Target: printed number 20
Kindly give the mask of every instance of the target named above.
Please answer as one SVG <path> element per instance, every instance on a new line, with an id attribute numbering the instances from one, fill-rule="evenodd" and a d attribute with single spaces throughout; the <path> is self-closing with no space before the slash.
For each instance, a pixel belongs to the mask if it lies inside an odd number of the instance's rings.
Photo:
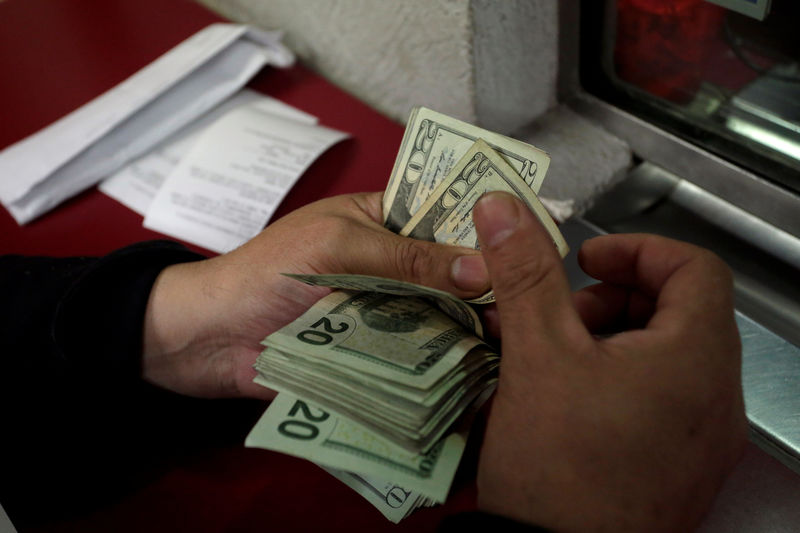
<path id="1" fill-rule="evenodd" d="M 287 437 L 302 440 L 313 440 L 319 433 L 318 427 L 304 420 L 291 419 L 283 421 L 278 427 L 279 433 Z M 308 405 L 304 401 L 297 400 L 288 413 L 289 417 L 295 417 L 301 411 L 304 418 L 313 422 L 321 422 L 325 420 L 329 417 L 328 413 L 323 411 L 317 416 L 313 415 Z"/>
<path id="2" fill-rule="evenodd" d="M 321 324 L 325 332 L 314 329 L 305 330 L 297 334 L 298 339 L 309 344 L 318 345 L 325 345 L 329 343 L 334 339 L 330 333 L 341 333 L 349 329 L 349 325 L 345 322 L 341 322 L 338 327 L 334 328 L 329 318 L 323 317 L 310 326 L 317 329 Z"/>

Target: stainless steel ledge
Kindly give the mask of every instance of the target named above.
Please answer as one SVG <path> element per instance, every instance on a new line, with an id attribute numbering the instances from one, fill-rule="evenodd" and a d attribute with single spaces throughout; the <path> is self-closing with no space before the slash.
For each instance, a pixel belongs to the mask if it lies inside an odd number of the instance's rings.
<path id="1" fill-rule="evenodd" d="M 742 342 L 742 353 L 743 361 L 742 374 L 747 414 L 753 434 L 753 440 L 766 451 L 800 474 L 800 348 L 775 335 L 739 312 L 736 316 Z"/>

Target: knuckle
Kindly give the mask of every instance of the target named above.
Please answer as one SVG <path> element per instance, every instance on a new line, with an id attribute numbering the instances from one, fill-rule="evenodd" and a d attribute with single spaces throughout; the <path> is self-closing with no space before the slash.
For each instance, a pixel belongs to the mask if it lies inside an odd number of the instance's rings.
<path id="1" fill-rule="evenodd" d="M 716 254 L 709 250 L 700 248 L 695 258 L 695 261 L 699 268 L 709 280 L 721 289 L 733 288 L 733 274 L 728 264 L 724 261 Z"/>
<path id="2" fill-rule="evenodd" d="M 416 283 L 422 283 L 430 274 L 435 266 L 433 258 L 429 251 L 428 247 L 423 242 L 410 239 L 406 239 L 395 248 L 395 264 L 398 270 L 404 279 Z"/>
<path id="3" fill-rule="evenodd" d="M 352 238 L 352 232 L 351 221 L 344 217 L 334 215 L 321 218 L 313 222 L 308 230 L 319 236 L 324 235 L 324 239 L 329 242 L 339 242 Z"/>
<path id="4" fill-rule="evenodd" d="M 236 377 L 234 361 L 227 357 L 219 356 L 214 358 L 211 362 L 212 375 L 215 382 L 214 390 L 216 391 L 215 395 L 222 396 L 229 396 L 233 397 L 241 395 L 241 389 Z"/>
<path id="5" fill-rule="evenodd" d="M 358 213 L 366 215 L 372 221 L 378 223 L 382 222 L 382 195 L 379 193 L 362 193 L 348 196 L 350 211 L 354 213 Z"/>
<path id="6" fill-rule="evenodd" d="M 706 263 L 711 270 L 721 277 L 732 278 L 732 273 L 730 268 L 726 262 L 721 259 L 718 255 L 708 250 L 704 250 L 703 256 Z"/>

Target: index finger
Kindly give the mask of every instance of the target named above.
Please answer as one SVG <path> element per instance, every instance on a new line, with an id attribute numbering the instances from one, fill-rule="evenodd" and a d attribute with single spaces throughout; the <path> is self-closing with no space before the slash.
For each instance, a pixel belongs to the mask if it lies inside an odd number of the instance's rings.
<path id="1" fill-rule="evenodd" d="M 580 265 L 588 275 L 605 282 L 636 288 L 656 300 L 656 312 L 649 324 L 654 325 L 679 318 L 683 321 L 710 320 L 724 311 L 726 318 L 733 309 L 732 276 L 726 264 L 710 251 L 687 243 L 655 235 L 637 234 L 600 236 L 585 242 L 578 255 Z M 678 317 L 664 312 L 679 308 Z"/>

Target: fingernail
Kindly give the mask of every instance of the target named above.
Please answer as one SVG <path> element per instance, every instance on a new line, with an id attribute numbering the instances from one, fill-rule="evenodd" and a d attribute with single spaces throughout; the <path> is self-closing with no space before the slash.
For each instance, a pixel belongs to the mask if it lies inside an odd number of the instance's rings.
<path id="1" fill-rule="evenodd" d="M 489 278 L 487 269 L 482 256 L 478 254 L 461 256 L 455 259 L 451 266 L 451 276 L 454 283 L 459 289 L 467 291 L 477 291 L 489 287 Z"/>
<path id="2" fill-rule="evenodd" d="M 499 192 L 491 192 L 483 195 L 475 205 L 473 215 L 479 223 L 476 227 L 482 247 L 493 248 L 499 245 L 514 233 L 519 221 L 518 204 L 510 194 Z"/>

